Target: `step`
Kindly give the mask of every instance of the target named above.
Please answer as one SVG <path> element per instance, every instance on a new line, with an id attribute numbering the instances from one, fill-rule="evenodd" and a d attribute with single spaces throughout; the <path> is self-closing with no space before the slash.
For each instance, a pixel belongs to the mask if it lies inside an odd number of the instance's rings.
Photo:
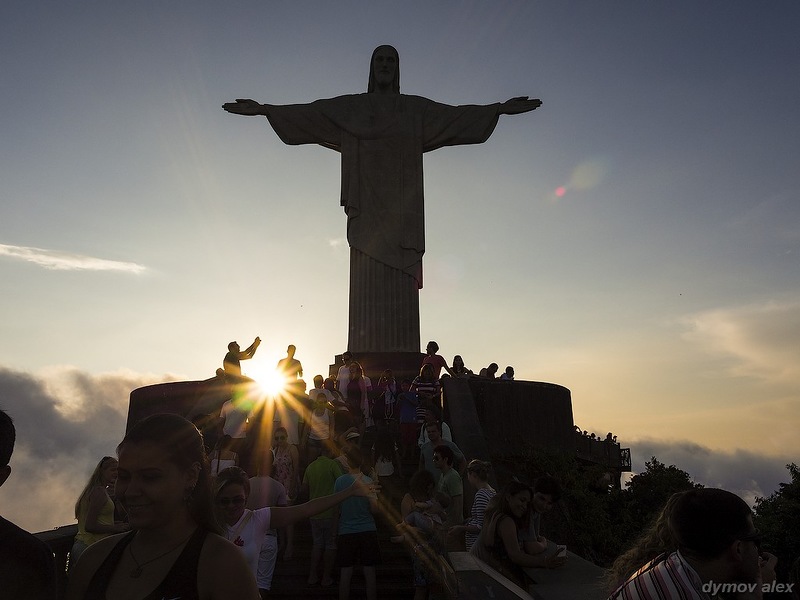
<path id="1" fill-rule="evenodd" d="M 276 565 L 270 597 L 278 599 L 318 599 L 338 598 L 338 584 L 325 588 L 318 585 L 308 587 L 307 582 L 312 542 L 310 525 L 306 522 L 295 525 L 294 538 L 294 556 L 288 560 L 284 560 L 280 556 Z M 380 525 L 378 531 L 382 563 L 376 567 L 377 579 L 377 598 L 392 600 L 402 598 L 407 599 L 414 595 L 411 558 L 404 545 L 392 543 L 389 539 L 391 532 L 387 526 Z M 365 598 L 365 585 L 361 568 L 355 567 L 351 583 L 351 598 Z M 338 570 L 334 569 L 334 580 L 338 582 Z"/>

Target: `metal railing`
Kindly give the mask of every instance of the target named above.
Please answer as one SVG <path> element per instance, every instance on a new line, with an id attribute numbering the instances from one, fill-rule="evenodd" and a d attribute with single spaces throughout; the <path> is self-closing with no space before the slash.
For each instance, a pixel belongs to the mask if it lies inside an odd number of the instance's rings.
<path id="1" fill-rule="evenodd" d="M 55 557 L 57 577 L 57 590 L 59 599 L 65 596 L 67 580 L 67 569 L 69 556 L 78 528 L 77 524 L 72 524 L 58 527 L 54 529 L 34 534 L 38 538 L 49 546 Z"/>

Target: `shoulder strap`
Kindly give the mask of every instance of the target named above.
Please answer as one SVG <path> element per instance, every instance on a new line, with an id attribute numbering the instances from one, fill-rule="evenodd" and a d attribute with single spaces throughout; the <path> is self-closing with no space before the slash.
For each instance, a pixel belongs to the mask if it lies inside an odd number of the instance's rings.
<path id="1" fill-rule="evenodd" d="M 107 586 L 120 560 L 125 549 L 131 541 L 136 533 L 135 529 L 124 536 L 123 536 L 111 550 L 93 576 L 88 585 L 84 598 L 87 599 L 104 599 Z"/>
<path id="2" fill-rule="evenodd" d="M 166 598 L 179 598 L 189 600 L 199 600 L 199 592 L 197 588 L 198 566 L 200 554 L 208 533 L 206 529 L 198 527 L 161 583 L 145 600 L 162 600 Z"/>
<path id="3" fill-rule="evenodd" d="M 227 539 L 232 542 L 235 541 L 245 526 L 248 524 L 252 517 L 253 513 L 251 511 L 247 513 L 239 526 L 230 536 L 226 535 Z"/>

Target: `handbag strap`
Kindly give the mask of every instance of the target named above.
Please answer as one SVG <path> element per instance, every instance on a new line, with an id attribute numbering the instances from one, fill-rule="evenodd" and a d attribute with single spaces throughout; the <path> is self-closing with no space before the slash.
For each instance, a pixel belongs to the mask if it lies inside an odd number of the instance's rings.
<path id="1" fill-rule="evenodd" d="M 252 517 L 253 513 L 249 511 L 237 529 L 233 532 L 231 537 L 227 536 L 226 537 L 229 541 L 234 542 L 239 536 L 244 527 L 248 524 Z"/>

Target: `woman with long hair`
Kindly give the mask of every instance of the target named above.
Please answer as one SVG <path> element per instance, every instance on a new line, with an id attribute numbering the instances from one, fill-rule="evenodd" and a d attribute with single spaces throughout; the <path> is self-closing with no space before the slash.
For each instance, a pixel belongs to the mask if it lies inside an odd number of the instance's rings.
<path id="1" fill-rule="evenodd" d="M 175 414 L 155 414 L 134 425 L 117 448 L 119 462 L 116 495 L 127 512 L 132 532 L 106 537 L 87 549 L 70 577 L 66 600 L 101 600 L 107 598 L 171 598 L 217 600 L 236 598 L 259 600 L 255 579 L 240 552 L 223 538 L 213 510 L 209 468 L 201 434 L 192 423 Z"/>
<path id="2" fill-rule="evenodd" d="M 512 481 L 492 499 L 485 513 L 483 526 L 470 552 L 524 589 L 526 589 L 527 577 L 523 569 L 531 567 L 554 567 L 562 565 L 565 559 L 557 557 L 555 552 L 550 556 L 526 554 L 521 548 L 518 539 L 518 531 L 527 531 L 530 515 L 530 507 L 533 495 L 532 488 L 527 484 L 517 481 Z"/>
<path id="3" fill-rule="evenodd" d="M 460 355 L 454 355 L 451 371 L 453 377 L 466 378 L 473 375 L 473 372 L 467 368 L 465 366 L 463 359 Z"/>
<path id="4" fill-rule="evenodd" d="M 115 504 L 109 492 L 113 487 L 116 480 L 118 463 L 116 459 L 107 455 L 99 461 L 77 501 L 75 505 L 75 516 L 78 521 L 78 532 L 71 550 L 69 563 L 70 571 L 74 567 L 83 551 L 92 544 L 110 535 L 126 531 L 131 527 L 125 522 L 115 523 Z"/>
<path id="5" fill-rule="evenodd" d="M 662 554 L 673 552 L 677 547 L 669 530 L 668 519 L 676 501 L 680 497 L 680 493 L 675 493 L 667 501 L 658 516 L 634 543 L 632 547 L 617 557 L 604 578 L 606 584 L 610 592 L 618 588 L 641 567 Z"/>

